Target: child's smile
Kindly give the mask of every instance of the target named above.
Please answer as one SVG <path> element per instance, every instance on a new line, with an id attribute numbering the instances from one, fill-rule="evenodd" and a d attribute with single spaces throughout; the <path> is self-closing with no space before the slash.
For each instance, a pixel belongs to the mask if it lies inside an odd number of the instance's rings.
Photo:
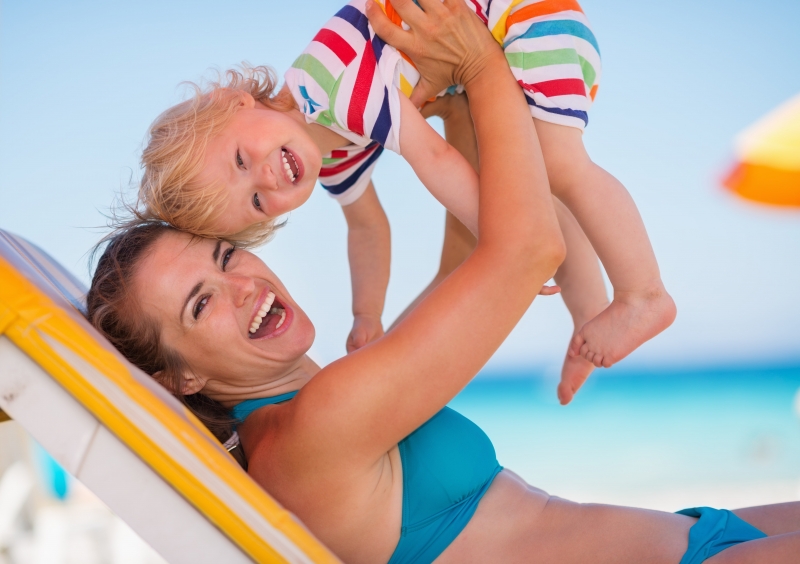
<path id="1" fill-rule="evenodd" d="M 255 224 L 275 219 L 297 208 L 308 199 L 316 181 L 322 161 L 320 151 L 301 123 L 285 112 L 270 109 L 254 101 L 252 97 L 244 96 L 243 101 L 223 130 L 208 141 L 205 153 L 205 160 L 200 179 L 202 184 L 219 186 L 227 193 L 225 210 L 214 221 L 213 229 L 223 235 L 234 235 Z"/>
<path id="2" fill-rule="evenodd" d="M 285 175 L 290 182 L 294 184 L 300 180 L 302 176 L 302 168 L 298 157 L 287 147 L 282 147 L 282 161 Z"/>

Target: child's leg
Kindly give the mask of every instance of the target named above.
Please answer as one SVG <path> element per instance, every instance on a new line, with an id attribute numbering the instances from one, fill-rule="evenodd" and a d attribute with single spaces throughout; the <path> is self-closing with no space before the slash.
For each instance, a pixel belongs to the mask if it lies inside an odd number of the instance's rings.
<path id="1" fill-rule="evenodd" d="M 609 304 L 597 256 L 589 241 L 574 217 L 562 202 L 553 197 L 554 205 L 567 249 L 567 257 L 557 271 L 554 278 L 561 289 L 562 297 L 572 317 L 574 324 L 573 339 L 585 324 L 602 312 Z M 594 364 L 579 355 L 570 356 L 567 352 L 561 373 L 561 378 L 557 393 L 560 403 L 567 405 L 594 369 Z"/>
<path id="2" fill-rule="evenodd" d="M 574 217 L 564 205 L 554 198 L 554 205 L 562 230 L 567 250 L 567 256 L 555 276 L 556 282 L 562 287 L 562 296 L 575 324 L 574 334 L 608 305 L 604 284 L 595 253 Z M 463 155 L 477 172 L 479 168 L 477 143 L 467 101 L 464 95 L 442 97 L 424 107 L 422 113 L 424 117 L 438 116 L 443 119 L 446 139 Z M 405 317 L 426 295 L 463 262 L 475 246 L 476 239 L 462 223 L 448 212 L 446 217 L 445 234 L 439 270 L 433 280 L 393 323 L 392 327 Z M 558 396 L 562 404 L 568 404 L 595 366 L 581 357 L 567 355 L 562 370 Z"/>
<path id="3" fill-rule="evenodd" d="M 597 366 L 610 366 L 668 327 L 675 318 L 675 305 L 663 286 L 656 260 L 641 218 L 632 199 L 622 184 L 610 174 L 592 162 L 585 150 L 580 130 L 534 119 L 547 169 L 552 191 L 571 211 L 588 237 L 606 269 L 614 289 L 614 299 L 611 305 L 581 329 L 570 346 L 570 355 L 579 354 Z"/>

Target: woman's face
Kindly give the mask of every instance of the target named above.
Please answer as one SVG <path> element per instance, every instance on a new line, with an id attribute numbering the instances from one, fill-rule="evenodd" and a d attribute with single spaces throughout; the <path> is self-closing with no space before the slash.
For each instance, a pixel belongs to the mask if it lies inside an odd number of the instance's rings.
<path id="1" fill-rule="evenodd" d="M 314 341 L 314 327 L 306 315 L 292 299 L 277 277 L 260 259 L 221 240 L 198 238 L 176 231 L 162 236 L 138 265 L 133 281 L 133 291 L 144 314 L 160 325 L 162 342 L 180 353 L 190 365 L 197 380 L 193 385 L 200 386 L 207 395 L 221 399 L 228 395 L 256 388 L 289 372 L 302 358 Z M 200 391 L 187 388 L 186 393 Z"/>

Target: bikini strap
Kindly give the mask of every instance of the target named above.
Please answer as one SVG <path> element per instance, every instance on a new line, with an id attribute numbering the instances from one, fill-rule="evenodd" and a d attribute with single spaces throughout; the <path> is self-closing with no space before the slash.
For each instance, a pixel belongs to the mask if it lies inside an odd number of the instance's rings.
<path id="1" fill-rule="evenodd" d="M 234 406 L 231 410 L 231 416 L 236 420 L 241 423 L 254 411 L 264 406 L 269 405 L 282 403 L 291 400 L 299 391 L 293 391 L 281 395 L 270 397 L 248 399 Z"/>

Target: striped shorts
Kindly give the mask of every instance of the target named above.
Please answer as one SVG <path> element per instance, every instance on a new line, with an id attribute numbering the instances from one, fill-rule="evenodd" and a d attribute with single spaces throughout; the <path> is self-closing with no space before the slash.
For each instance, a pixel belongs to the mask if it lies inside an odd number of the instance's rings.
<path id="1" fill-rule="evenodd" d="M 502 46 L 513 75 L 523 89 L 533 117 L 544 121 L 577 128 L 583 130 L 588 122 L 588 111 L 597 93 L 601 72 L 601 64 L 599 46 L 581 6 L 576 0 L 464 0 L 489 28 L 495 38 Z M 410 94 L 420 75 L 405 57 L 399 64 L 399 87 L 406 95 Z M 387 14 L 394 15 L 390 0 L 386 4 Z M 451 88 L 447 90 L 452 93 L 459 89 Z"/>

